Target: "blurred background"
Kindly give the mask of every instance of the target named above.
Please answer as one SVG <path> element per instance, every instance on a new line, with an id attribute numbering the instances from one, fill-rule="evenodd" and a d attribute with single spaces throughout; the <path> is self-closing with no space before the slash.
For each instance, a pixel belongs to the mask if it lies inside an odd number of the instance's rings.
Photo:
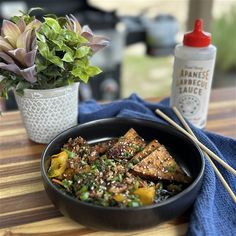
<path id="1" fill-rule="evenodd" d="M 195 18 L 203 18 L 204 22 L 204 30 L 212 33 L 213 44 L 217 46 L 217 58 L 213 84 L 214 88 L 236 85 L 236 4 L 235 0 L 118 0 L 114 1 L 104 0 L 43 0 L 39 1 L 35 0 L 29 0 L 27 1 L 0 1 L 0 11 L 1 23 L 3 18 L 8 18 L 19 13 L 19 9 L 25 11 L 32 7 L 40 7 L 44 8 L 44 12 L 37 11 L 39 19 L 44 13 L 54 13 L 60 16 L 72 13 L 78 18 L 82 25 L 87 24 L 98 34 L 102 34 L 108 36 L 111 41 L 111 46 L 96 54 L 92 60 L 94 65 L 98 65 L 103 69 L 103 73 L 98 78 L 94 79 L 88 84 L 81 84 L 80 91 L 81 100 L 86 100 L 92 98 L 99 100 L 112 100 L 129 96 L 133 92 L 144 98 L 151 97 L 169 96 L 172 78 L 173 62 L 173 51 L 176 44 L 182 42 L 183 34 L 193 28 Z M 14 109 L 14 102 L 10 99 L 7 103 L 7 109 Z"/>

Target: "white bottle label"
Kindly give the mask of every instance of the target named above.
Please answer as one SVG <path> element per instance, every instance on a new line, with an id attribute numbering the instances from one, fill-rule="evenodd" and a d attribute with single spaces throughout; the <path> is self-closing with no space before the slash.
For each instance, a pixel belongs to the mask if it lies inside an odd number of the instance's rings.
<path id="1" fill-rule="evenodd" d="M 172 91 L 170 103 L 171 106 L 176 106 L 185 118 L 196 126 L 200 128 L 204 127 L 206 123 L 210 93 L 212 81 L 214 66 L 214 60 L 197 61 L 185 60 L 175 57 L 174 68 L 172 87 Z"/>

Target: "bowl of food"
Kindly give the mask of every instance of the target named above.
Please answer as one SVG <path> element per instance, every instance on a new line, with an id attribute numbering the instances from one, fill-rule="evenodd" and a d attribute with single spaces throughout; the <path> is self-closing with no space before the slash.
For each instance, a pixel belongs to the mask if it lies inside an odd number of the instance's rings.
<path id="1" fill-rule="evenodd" d="M 83 225 L 94 228 L 106 230 L 135 230 L 153 226 L 161 222 L 172 219 L 184 213 L 193 203 L 201 186 L 205 164 L 202 152 L 192 140 L 175 129 L 166 125 L 155 122 L 140 119 L 120 118 L 109 118 L 89 122 L 71 128 L 56 136 L 46 147 L 42 154 L 41 165 L 41 173 L 45 189 L 49 197 L 55 206 L 62 214 L 71 218 Z"/>

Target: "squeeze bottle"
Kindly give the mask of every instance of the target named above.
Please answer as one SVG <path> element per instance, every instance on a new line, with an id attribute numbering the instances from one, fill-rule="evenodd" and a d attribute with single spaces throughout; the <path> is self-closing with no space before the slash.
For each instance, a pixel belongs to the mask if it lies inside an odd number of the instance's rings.
<path id="1" fill-rule="evenodd" d="M 174 57 L 174 66 L 172 86 L 170 101 L 170 106 L 175 106 L 187 120 L 199 128 L 204 128 L 206 124 L 210 94 L 214 69 L 216 54 L 216 47 L 211 44 L 211 35 L 208 33 L 203 31 L 203 23 L 202 19 L 197 19 L 195 22 L 194 30 L 185 34 L 183 40 L 183 44 L 180 44 L 175 47 Z"/>

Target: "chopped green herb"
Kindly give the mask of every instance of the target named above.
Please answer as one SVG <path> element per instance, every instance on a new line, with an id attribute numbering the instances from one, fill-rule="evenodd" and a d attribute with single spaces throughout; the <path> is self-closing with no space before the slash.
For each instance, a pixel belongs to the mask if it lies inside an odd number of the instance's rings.
<path id="1" fill-rule="evenodd" d="M 141 203 L 140 202 L 132 201 L 128 203 L 128 206 L 133 207 L 137 207 L 141 206 Z"/>
<path id="2" fill-rule="evenodd" d="M 68 150 L 64 148 L 61 149 L 64 151 L 68 154 L 68 159 L 70 159 L 74 157 L 75 157 L 76 154 L 75 153 Z"/>
<path id="3" fill-rule="evenodd" d="M 131 160 L 132 164 L 134 164 L 134 165 L 138 163 L 139 161 L 139 160 L 135 158 Z"/>
<path id="4" fill-rule="evenodd" d="M 130 162 L 129 164 L 128 162 L 128 169 L 132 169 L 134 165 L 132 165 L 134 164 Z"/>
<path id="5" fill-rule="evenodd" d="M 80 190 L 81 194 L 83 192 L 86 192 L 88 189 L 86 185 L 83 185 Z"/>
<path id="6" fill-rule="evenodd" d="M 80 200 L 84 201 L 88 199 L 89 197 L 89 192 L 84 192 L 80 194 Z"/>
<path id="7" fill-rule="evenodd" d="M 62 180 L 63 186 L 67 189 L 69 189 L 73 183 L 73 181 L 65 179 Z"/>

